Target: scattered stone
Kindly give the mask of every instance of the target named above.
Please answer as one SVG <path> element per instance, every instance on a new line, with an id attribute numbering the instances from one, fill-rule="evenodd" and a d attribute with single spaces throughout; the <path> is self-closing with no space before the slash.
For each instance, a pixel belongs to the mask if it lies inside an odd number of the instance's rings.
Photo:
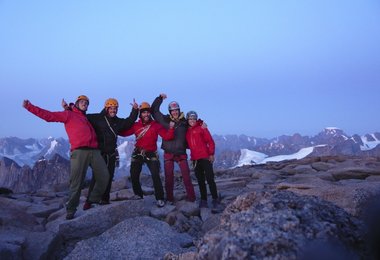
<path id="1" fill-rule="evenodd" d="M 78 259 L 123 258 L 134 259 L 138 253 L 140 258 L 179 259 L 273 258 L 278 259 L 307 259 L 314 255 L 321 259 L 338 259 L 367 258 L 369 252 L 377 252 L 374 248 L 378 245 L 380 230 L 376 225 L 366 227 L 363 215 L 371 210 L 363 206 L 380 194 L 380 158 L 361 158 L 338 156 L 322 156 L 295 160 L 248 166 L 215 172 L 217 186 L 224 212 L 213 214 L 211 210 L 211 195 L 209 195 L 209 208 L 199 208 L 198 202 L 186 202 L 186 194 L 180 174 L 175 176 L 175 203 L 168 203 L 162 208 L 157 208 L 150 174 L 141 176 L 144 193 L 144 199 L 135 200 L 128 178 L 117 179 L 112 186 L 111 204 L 94 207 L 86 211 L 81 210 L 89 190 L 83 189 L 78 210 L 72 220 L 66 220 L 65 202 L 67 198 L 67 190 L 57 191 L 57 187 L 42 185 L 39 191 L 31 193 L 17 193 L 27 189 L 25 183 L 15 185 L 19 191 L 0 196 L 0 254 L 2 259 Z M 199 187 L 192 173 L 195 192 L 199 197 Z M 112 249 L 114 255 L 105 256 Z M 372 214 L 377 221 L 380 215 Z M 366 249 L 364 244 L 372 248 Z"/>

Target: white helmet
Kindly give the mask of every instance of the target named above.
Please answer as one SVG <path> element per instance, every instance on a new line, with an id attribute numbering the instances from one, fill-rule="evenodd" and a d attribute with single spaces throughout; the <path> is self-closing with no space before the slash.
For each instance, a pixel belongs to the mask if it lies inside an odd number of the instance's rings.
<path id="1" fill-rule="evenodd" d="M 179 102 L 173 101 L 169 103 L 168 108 L 169 111 L 176 110 L 180 110 L 180 107 L 178 103 Z"/>

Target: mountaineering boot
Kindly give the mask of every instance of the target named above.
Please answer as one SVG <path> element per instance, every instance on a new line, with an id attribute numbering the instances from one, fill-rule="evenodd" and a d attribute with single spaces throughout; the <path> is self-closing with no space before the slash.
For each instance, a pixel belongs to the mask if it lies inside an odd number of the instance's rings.
<path id="1" fill-rule="evenodd" d="M 199 208 L 208 208 L 208 204 L 207 200 L 200 200 L 199 204 Z"/>
<path id="2" fill-rule="evenodd" d="M 91 208 L 92 206 L 92 204 L 88 201 L 86 201 L 83 206 L 83 210 L 87 210 Z"/>
<path id="3" fill-rule="evenodd" d="M 129 198 L 132 200 L 139 200 L 143 199 L 143 197 L 139 195 L 135 195 L 137 194 L 133 195 L 133 196 Z"/>
<path id="4" fill-rule="evenodd" d="M 74 218 L 75 212 L 76 211 L 71 211 L 67 212 L 66 216 L 66 220 L 70 220 Z"/>
<path id="5" fill-rule="evenodd" d="M 165 204 L 166 203 L 162 200 L 157 200 L 157 206 L 159 207 L 163 207 Z"/>
<path id="6" fill-rule="evenodd" d="M 219 200 L 220 199 L 213 199 L 212 202 L 212 207 L 211 212 L 214 213 L 221 213 L 223 210 L 223 208 Z"/>
<path id="7" fill-rule="evenodd" d="M 100 200 L 99 203 L 99 205 L 105 205 L 110 204 L 110 201 L 108 200 Z"/>

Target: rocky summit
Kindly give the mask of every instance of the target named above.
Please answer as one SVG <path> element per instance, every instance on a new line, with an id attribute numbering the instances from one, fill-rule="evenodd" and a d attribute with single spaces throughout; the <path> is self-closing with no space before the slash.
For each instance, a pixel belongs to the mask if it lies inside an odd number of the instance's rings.
<path id="1" fill-rule="evenodd" d="M 83 188 L 80 207 L 73 220 L 66 220 L 64 205 L 68 193 L 62 189 L 44 187 L 32 193 L 17 193 L 7 188 L 0 188 L 0 259 L 378 259 L 380 255 L 378 247 L 380 240 L 380 157 L 328 156 L 317 156 L 302 159 L 247 166 L 216 172 L 217 187 L 221 195 L 221 207 L 215 210 L 209 201 L 208 208 L 198 208 L 198 202 L 186 202 L 180 173 L 176 173 L 175 202 L 159 209 L 155 204 L 151 179 L 148 174 L 143 174 L 141 178 L 145 195 L 143 199 L 135 199 L 128 178 L 119 179 L 113 183 L 110 204 L 97 206 L 83 212 L 82 207 L 88 190 Z M 199 191 L 194 177 L 193 181 L 198 196 Z"/>

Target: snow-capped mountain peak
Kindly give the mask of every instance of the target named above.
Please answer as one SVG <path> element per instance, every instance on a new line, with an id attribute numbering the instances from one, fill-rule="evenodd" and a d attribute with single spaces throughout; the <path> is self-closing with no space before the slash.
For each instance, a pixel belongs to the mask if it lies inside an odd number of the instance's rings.
<path id="1" fill-rule="evenodd" d="M 248 164 L 253 164 L 284 160 L 301 158 L 308 155 L 317 156 L 333 155 L 380 156 L 380 133 L 374 133 L 361 136 L 357 135 L 349 136 L 344 133 L 341 129 L 334 127 L 328 127 L 313 137 L 303 136 L 297 133 L 291 136 L 285 135 L 270 139 L 256 137 L 243 135 L 212 135 L 216 144 L 216 150 L 214 167 L 223 169 Z M 37 160 L 43 158 L 48 160 L 57 153 L 63 158 L 69 160 L 70 146 L 67 139 L 50 137 L 42 139 L 21 139 L 14 137 L 7 137 L 5 138 L 0 138 L 0 157 L 5 157 L 11 159 L 21 166 L 26 165 L 33 166 Z M 129 167 L 130 163 L 130 157 L 134 147 L 134 137 L 124 138 L 120 137 L 118 140 L 118 148 L 120 159 L 120 169 L 125 172 L 125 167 Z M 158 152 L 162 155 L 162 149 L 158 148 Z M 160 147 L 160 138 L 156 146 Z"/>

